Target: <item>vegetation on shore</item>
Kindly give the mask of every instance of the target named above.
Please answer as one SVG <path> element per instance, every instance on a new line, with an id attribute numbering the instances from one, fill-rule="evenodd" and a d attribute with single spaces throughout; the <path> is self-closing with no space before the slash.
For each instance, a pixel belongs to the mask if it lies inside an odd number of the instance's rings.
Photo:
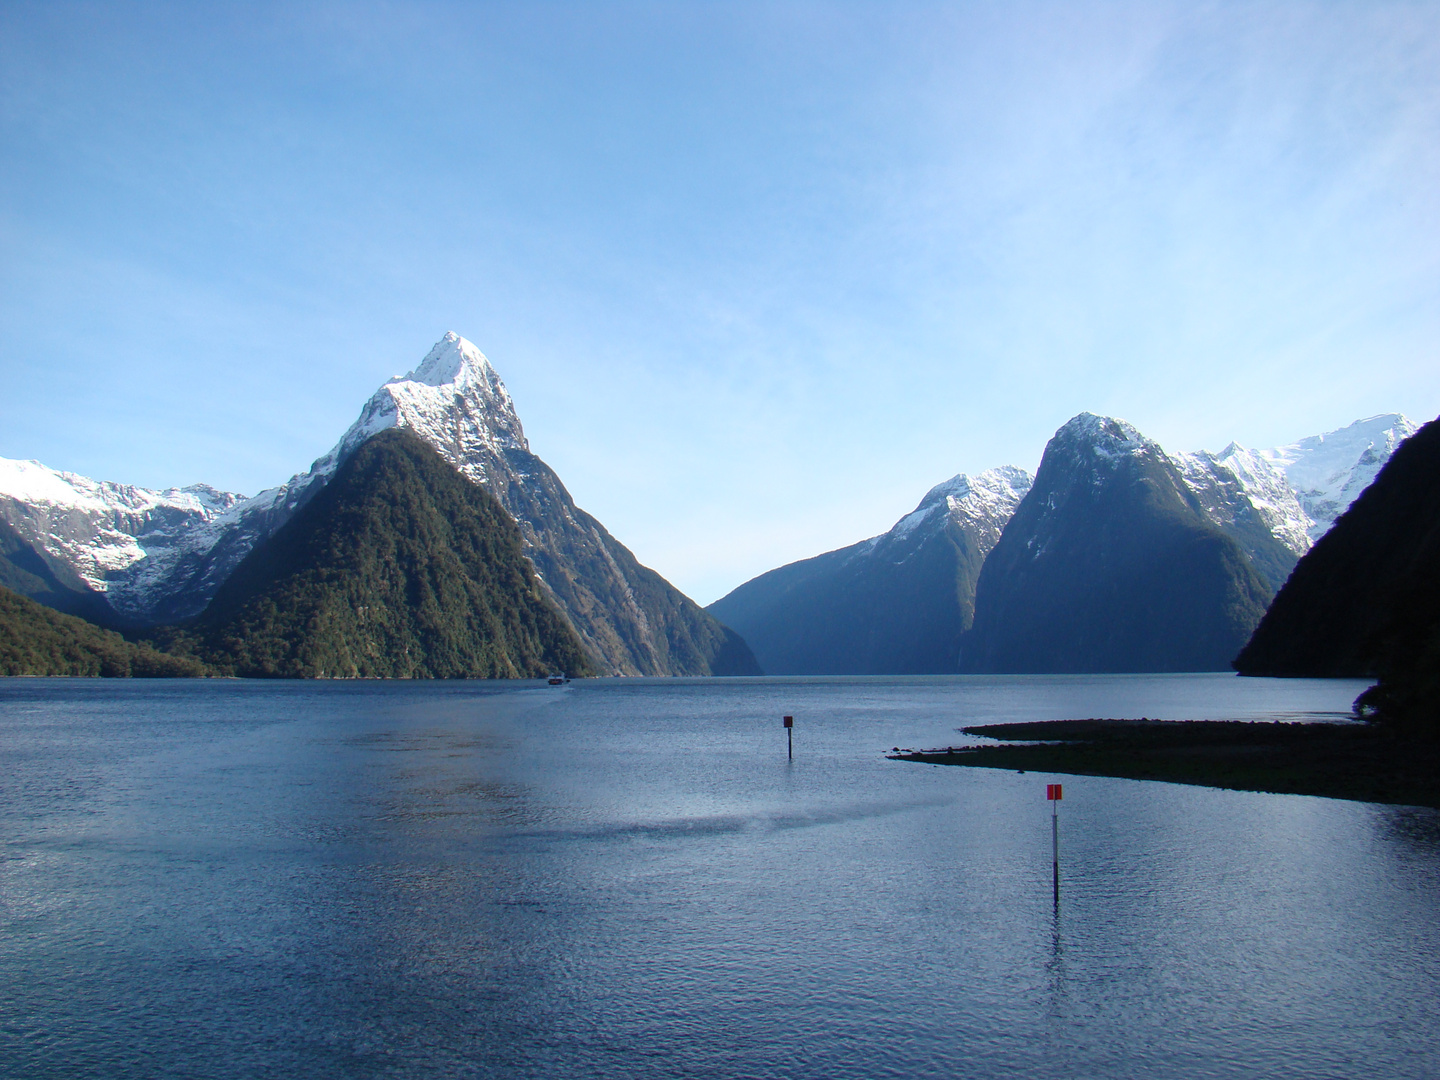
<path id="1" fill-rule="evenodd" d="M 81 618 L 59 612 L 0 585 L 0 676 L 177 677 L 192 677 L 207 674 L 204 664 L 193 658 L 170 655 L 148 645 L 128 641 L 118 634 L 101 628 Z"/>
<path id="2" fill-rule="evenodd" d="M 1152 780 L 1240 790 L 1319 796 L 1370 802 L 1440 807 L 1440 741 L 1410 738 L 1383 725 L 1348 723 L 1282 723 L 1089 719 L 989 725 L 964 728 L 965 734 L 1005 740 L 1013 744 L 893 751 L 893 759 L 933 764 Z"/>

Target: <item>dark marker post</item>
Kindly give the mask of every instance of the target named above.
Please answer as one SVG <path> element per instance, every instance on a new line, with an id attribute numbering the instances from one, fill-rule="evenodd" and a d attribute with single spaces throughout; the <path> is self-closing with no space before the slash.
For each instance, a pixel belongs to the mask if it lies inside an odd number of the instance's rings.
<path id="1" fill-rule="evenodd" d="M 1052 803 L 1052 859 L 1054 904 L 1058 907 L 1059 899 L 1058 839 L 1058 802 L 1062 800 L 1062 784 L 1047 784 L 1046 798 Z"/>
<path id="2" fill-rule="evenodd" d="M 787 760 L 793 760 L 793 716 L 788 715 L 783 717 L 783 725 L 787 733 Z"/>

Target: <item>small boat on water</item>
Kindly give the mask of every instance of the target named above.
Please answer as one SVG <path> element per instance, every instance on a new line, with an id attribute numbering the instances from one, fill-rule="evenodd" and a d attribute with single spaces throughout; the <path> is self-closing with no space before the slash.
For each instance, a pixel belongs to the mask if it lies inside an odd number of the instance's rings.
<path id="1" fill-rule="evenodd" d="M 548 677 L 548 683 L 553 686 L 562 685 L 570 681 L 562 672 L 553 674 Z"/>

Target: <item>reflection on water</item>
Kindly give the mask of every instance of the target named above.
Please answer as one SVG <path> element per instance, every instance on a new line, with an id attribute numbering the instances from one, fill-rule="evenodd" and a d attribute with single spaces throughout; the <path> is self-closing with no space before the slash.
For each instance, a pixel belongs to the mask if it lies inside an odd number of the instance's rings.
<path id="1" fill-rule="evenodd" d="M 889 746 L 949 742 L 964 724 L 1078 716 L 1252 719 L 1344 713 L 1359 684 L 1166 675 L 1162 677 L 581 681 L 560 689 L 523 684 L 136 683 L 22 680 L 0 683 L 0 819 L 6 839 L 0 870 L 0 1075 L 81 1077 L 740 1076 L 1432 1077 L 1439 1074 L 1440 814 L 1420 810 L 1092 778 L 1069 777 L 1061 813 L 1062 903 L 1051 902 L 1048 776 L 889 763 Z M 796 716 L 794 762 L 787 761 L 783 714 Z"/>

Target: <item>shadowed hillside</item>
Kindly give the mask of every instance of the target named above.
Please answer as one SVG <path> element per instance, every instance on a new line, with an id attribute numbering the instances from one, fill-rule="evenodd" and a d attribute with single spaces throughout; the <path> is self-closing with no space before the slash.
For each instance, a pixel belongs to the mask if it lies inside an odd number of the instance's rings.
<path id="1" fill-rule="evenodd" d="M 1270 591 L 1240 545 L 1211 522 L 1172 461 L 1160 448 L 1125 422 L 1083 413 L 1060 429 L 1048 445 L 1034 482 L 984 564 L 977 586 L 974 625 L 962 643 L 961 667 L 964 671 L 1006 673 L 1222 671 L 1262 616 Z"/>
<path id="2" fill-rule="evenodd" d="M 1379 677 L 1381 683 L 1359 699 L 1362 710 L 1404 727 L 1440 733 L 1440 421 L 1434 421 L 1403 442 L 1373 482 L 1302 559 L 1234 664 L 1243 675 Z"/>

